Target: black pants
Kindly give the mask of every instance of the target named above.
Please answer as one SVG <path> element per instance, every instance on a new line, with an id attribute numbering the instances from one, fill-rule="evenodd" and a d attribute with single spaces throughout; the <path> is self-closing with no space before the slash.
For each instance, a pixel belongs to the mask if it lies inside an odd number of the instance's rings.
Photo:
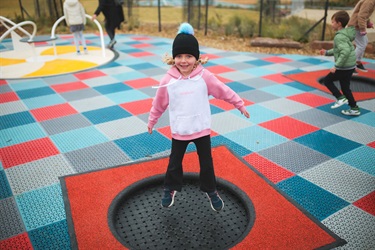
<path id="1" fill-rule="evenodd" d="M 349 105 L 350 107 L 354 107 L 356 106 L 356 102 L 353 96 L 352 92 L 350 88 L 350 83 L 354 69 L 350 69 L 352 70 L 338 70 L 337 69 L 335 73 L 329 73 L 324 79 L 324 84 L 337 99 L 341 96 L 344 95 L 348 100 Z M 340 91 L 334 84 L 334 81 L 339 81 L 342 93 Z"/>
<path id="2" fill-rule="evenodd" d="M 115 35 L 115 29 L 117 28 L 112 26 L 110 22 L 106 21 L 105 24 L 105 29 L 111 41 L 114 39 Z"/>
<path id="3" fill-rule="evenodd" d="M 204 192 L 212 192 L 216 190 L 216 179 L 214 171 L 212 156 L 211 151 L 211 139 L 209 135 L 203 137 L 189 141 L 184 141 L 172 139 L 172 146 L 171 153 L 169 159 L 169 163 L 165 177 L 164 184 L 165 188 L 168 188 L 172 190 L 181 191 L 183 183 L 183 170 L 182 163 L 185 152 L 187 147 L 190 142 L 193 142 L 196 146 L 199 159 L 200 169 L 200 189 Z"/>

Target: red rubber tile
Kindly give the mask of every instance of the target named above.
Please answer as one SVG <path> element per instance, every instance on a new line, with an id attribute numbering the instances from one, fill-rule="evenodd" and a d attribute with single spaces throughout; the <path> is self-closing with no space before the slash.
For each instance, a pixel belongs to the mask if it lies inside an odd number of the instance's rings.
<path id="1" fill-rule="evenodd" d="M 80 81 L 76 81 L 78 82 L 72 82 L 63 84 L 59 84 L 53 85 L 50 87 L 53 89 L 58 93 L 60 93 L 72 91 L 88 88 L 90 87 L 88 86 L 82 82 Z"/>
<path id="2" fill-rule="evenodd" d="M 252 153 L 244 157 L 245 162 L 246 161 L 254 167 L 262 174 L 273 183 L 277 183 L 281 181 L 290 177 L 294 176 L 294 174 L 278 165 L 261 156 L 256 153 Z"/>
<path id="3" fill-rule="evenodd" d="M 271 80 L 278 83 L 282 84 L 286 83 L 293 82 L 292 80 L 286 77 L 281 74 L 272 74 L 274 75 L 269 75 L 262 77 L 265 79 Z"/>
<path id="4" fill-rule="evenodd" d="M 231 104 L 219 99 L 215 99 L 217 98 L 209 100 L 210 104 L 214 105 L 222 109 L 227 111 L 228 110 L 232 110 L 236 108 Z M 251 102 L 245 99 L 243 99 L 245 106 L 248 106 L 253 104 L 253 102 Z"/>
<path id="5" fill-rule="evenodd" d="M 92 70 L 94 71 L 83 72 L 74 74 L 74 76 L 78 78 L 80 80 L 84 80 L 92 78 L 94 78 L 102 76 L 106 76 L 107 75 L 102 72 L 103 71 L 97 70 Z"/>
<path id="6" fill-rule="evenodd" d="M 7 83 L 7 81 L 2 79 L 0 79 L 0 85 L 6 85 Z"/>
<path id="7" fill-rule="evenodd" d="M 22 164 L 55 155 L 59 154 L 59 150 L 55 146 L 52 141 L 48 138 L 39 139 L 19 144 L 13 145 L 8 147 L 0 148 L 0 154 L 2 158 L 3 164 L 4 169 L 5 169 Z"/>
<path id="8" fill-rule="evenodd" d="M 334 101 L 328 98 L 327 98 L 310 93 L 301 93 L 303 94 L 299 94 L 292 96 L 287 97 L 287 99 L 288 99 L 302 103 L 312 107 L 316 107 L 325 105 L 331 103 L 335 102 Z"/>
<path id="9" fill-rule="evenodd" d="M 137 101 L 126 103 L 120 104 L 119 106 L 123 108 L 127 111 L 134 115 L 144 114 L 145 113 L 149 112 L 152 106 L 152 102 L 153 100 L 154 99 L 150 98 L 148 99 Z"/>
<path id="10" fill-rule="evenodd" d="M 222 58 L 220 56 L 213 54 L 202 54 L 201 56 L 203 59 L 207 57 L 210 59 Z"/>
<path id="11" fill-rule="evenodd" d="M 276 133 L 285 137 L 289 139 L 293 139 L 304 135 L 315 131 L 319 130 L 319 128 L 306 123 L 300 121 L 290 117 L 286 116 L 269 121 L 259 124 L 261 126 Z"/>
<path id="12" fill-rule="evenodd" d="M 130 53 L 128 54 L 134 57 L 141 57 L 154 56 L 154 55 L 153 53 L 145 52 L 133 52 L 135 53 Z"/>
<path id="13" fill-rule="evenodd" d="M 135 44 L 130 46 L 133 46 L 131 47 L 138 48 L 144 48 L 151 47 L 154 45 L 148 44 Z"/>
<path id="14" fill-rule="evenodd" d="M 375 216 L 375 192 L 373 192 L 355 202 L 352 204 L 371 214 L 374 216 Z"/>
<path id="15" fill-rule="evenodd" d="M 15 92 L 8 92 L 6 93 L 0 93 L 0 103 L 3 103 L 15 101 L 19 100 L 19 98 L 16 94 Z"/>
<path id="16" fill-rule="evenodd" d="M 4 240 L 0 240 L 0 249 L 5 250 L 11 250 L 18 249 L 27 250 L 31 250 L 34 248 L 33 247 L 27 233 L 22 233 L 24 234 L 17 235 L 13 237 Z"/>
<path id="17" fill-rule="evenodd" d="M 274 57 L 263 58 L 262 60 L 274 63 L 284 63 L 292 61 L 292 60 L 289 59 L 276 56 L 272 56 Z"/>
<path id="18" fill-rule="evenodd" d="M 136 37 L 132 38 L 132 40 L 141 41 L 147 40 L 151 40 L 153 38 L 147 37 L 141 36 L 143 37 Z"/>
<path id="19" fill-rule="evenodd" d="M 32 110 L 30 111 L 38 122 L 52 119 L 78 113 L 76 110 L 67 103 L 63 104 L 60 104 L 52 106 L 49 106 Z"/>
<path id="20" fill-rule="evenodd" d="M 208 70 L 214 74 L 218 74 L 223 73 L 236 71 L 233 69 L 225 66 L 217 65 L 215 66 L 213 66 L 207 67 Z"/>
<path id="21" fill-rule="evenodd" d="M 125 84 L 133 88 L 134 89 L 138 89 L 148 87 L 155 86 L 159 85 L 159 82 L 157 80 L 150 78 L 140 78 L 142 79 L 130 80 L 125 82 Z"/>
<path id="22" fill-rule="evenodd" d="M 375 148 L 375 141 L 373 142 L 372 142 L 366 145 L 373 148 Z"/>

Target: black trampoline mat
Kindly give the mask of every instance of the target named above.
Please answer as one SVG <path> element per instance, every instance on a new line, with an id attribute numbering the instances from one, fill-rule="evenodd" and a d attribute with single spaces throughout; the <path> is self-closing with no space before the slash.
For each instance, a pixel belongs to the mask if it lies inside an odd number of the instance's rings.
<path id="1" fill-rule="evenodd" d="M 218 178 L 218 191 L 225 204 L 224 208 L 220 213 L 212 210 L 206 194 L 199 189 L 199 180 L 197 174 L 185 174 L 183 192 L 177 192 L 173 206 L 169 208 L 161 208 L 161 199 L 163 192 L 163 176 L 150 177 L 127 188 L 114 199 L 109 209 L 108 218 L 109 225 L 114 236 L 126 247 L 132 249 L 201 249 L 227 249 L 239 243 L 249 232 L 254 223 L 255 217 L 254 207 L 250 199 L 234 185 Z"/>

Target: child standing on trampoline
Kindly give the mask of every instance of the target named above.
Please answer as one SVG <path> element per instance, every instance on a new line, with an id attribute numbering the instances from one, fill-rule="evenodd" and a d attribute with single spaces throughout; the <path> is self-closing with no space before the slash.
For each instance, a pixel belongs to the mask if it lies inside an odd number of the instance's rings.
<path id="1" fill-rule="evenodd" d="M 217 79 L 214 75 L 201 65 L 208 61 L 200 58 L 199 44 L 194 35 L 194 30 L 192 26 L 186 22 L 180 25 L 178 33 L 173 42 L 172 49 L 172 56 L 165 56 L 164 62 L 172 66 L 167 73 L 162 79 L 158 87 L 150 112 L 148 124 L 148 131 L 151 135 L 154 126 L 165 110 L 169 107 L 170 126 L 172 135 L 172 143 L 171 152 L 164 182 L 164 193 L 161 202 L 162 207 L 166 208 L 173 205 L 176 192 L 181 192 L 183 181 L 183 175 L 182 162 L 188 144 L 192 142 L 196 145 L 200 168 L 200 189 L 207 194 L 212 208 L 215 211 L 223 210 L 224 204 L 216 189 L 216 180 L 211 151 L 211 141 L 210 134 L 211 116 L 209 98 L 210 94 L 214 97 L 225 101 L 234 105 L 245 117 L 249 118 L 250 116 L 245 107 L 243 101 L 236 93 L 223 83 Z"/>
<path id="2" fill-rule="evenodd" d="M 355 49 L 352 43 L 355 36 L 355 30 L 351 28 L 345 28 L 349 20 L 349 14 L 345 11 L 337 11 L 332 17 L 331 21 L 333 30 L 336 31 L 334 39 L 333 48 L 329 50 L 324 49 L 320 50 L 320 55 L 332 56 L 333 54 L 335 61 L 335 65 L 330 70 L 329 74 L 324 79 L 324 84 L 336 98 L 338 100 L 330 107 L 334 109 L 348 103 L 351 109 L 346 110 L 341 110 L 342 114 L 356 116 L 360 115 L 360 110 L 356 103 L 350 88 L 350 82 L 356 66 L 356 58 Z M 339 81 L 342 92 L 334 85 L 334 81 Z"/>
<path id="3" fill-rule="evenodd" d="M 85 38 L 84 39 L 83 33 L 84 27 L 86 23 L 86 20 L 85 11 L 81 3 L 77 0 L 65 0 L 63 7 L 65 19 L 67 24 L 70 28 L 70 30 L 73 34 L 74 38 L 74 42 L 76 47 L 76 51 L 77 55 L 81 55 L 80 51 L 79 42 L 80 40 L 84 49 L 84 53 L 87 54 L 87 50 Z"/>

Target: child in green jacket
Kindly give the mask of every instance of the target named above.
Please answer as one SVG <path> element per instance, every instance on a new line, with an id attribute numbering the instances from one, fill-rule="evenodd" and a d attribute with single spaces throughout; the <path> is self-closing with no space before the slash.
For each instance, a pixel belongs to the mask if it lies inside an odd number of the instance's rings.
<path id="1" fill-rule="evenodd" d="M 330 73 L 324 78 L 324 84 L 336 98 L 338 100 L 330 107 L 334 109 L 348 103 L 351 108 L 347 110 L 342 110 L 342 114 L 347 115 L 353 115 L 357 116 L 360 115 L 360 110 L 356 103 L 350 88 L 350 82 L 356 66 L 356 60 L 355 49 L 352 43 L 355 37 L 355 29 L 349 28 L 345 28 L 350 18 L 348 13 L 345 11 L 338 11 L 333 15 L 331 20 L 333 29 L 336 33 L 334 39 L 333 48 L 329 50 L 320 50 L 320 55 L 334 56 L 335 62 L 334 67 L 330 69 Z M 334 84 L 334 81 L 339 81 L 342 93 L 340 91 Z"/>

